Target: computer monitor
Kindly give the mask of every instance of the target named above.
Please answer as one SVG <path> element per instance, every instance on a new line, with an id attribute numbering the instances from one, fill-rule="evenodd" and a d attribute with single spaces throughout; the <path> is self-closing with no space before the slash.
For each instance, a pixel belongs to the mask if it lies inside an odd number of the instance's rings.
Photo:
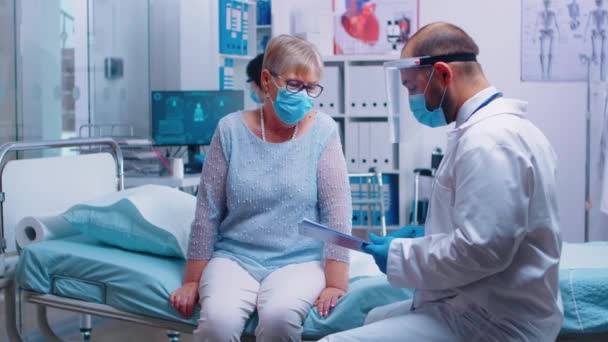
<path id="1" fill-rule="evenodd" d="M 152 139 L 155 145 L 188 146 L 189 161 L 185 169 L 196 167 L 193 158 L 197 146 L 210 144 L 219 120 L 228 114 L 243 109 L 244 103 L 244 96 L 243 91 L 223 90 L 221 91 L 152 91 L 151 96 L 151 111 Z"/>

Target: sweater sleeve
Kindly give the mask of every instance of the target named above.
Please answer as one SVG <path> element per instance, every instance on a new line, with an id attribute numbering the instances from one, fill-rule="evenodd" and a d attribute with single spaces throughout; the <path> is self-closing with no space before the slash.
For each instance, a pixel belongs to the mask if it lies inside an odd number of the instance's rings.
<path id="1" fill-rule="evenodd" d="M 225 186 L 228 168 L 228 165 L 223 152 L 219 130 L 217 130 L 211 142 L 203 168 L 197 199 L 195 218 L 191 225 L 191 229 L 188 252 L 188 259 L 201 260 L 210 259 L 213 253 L 215 243 L 217 238 L 219 225 L 224 216 L 226 209 L 226 190 Z"/>
<path id="2" fill-rule="evenodd" d="M 350 234 L 352 229 L 352 206 L 350 188 L 347 171 L 346 163 L 337 131 L 335 131 L 328 141 L 321 156 L 318 166 L 318 200 L 320 212 L 320 219 L 321 223 L 327 226 L 343 233 Z M 349 262 L 349 251 L 345 248 L 326 243 L 324 252 L 326 259 L 331 259 L 345 262 Z"/>

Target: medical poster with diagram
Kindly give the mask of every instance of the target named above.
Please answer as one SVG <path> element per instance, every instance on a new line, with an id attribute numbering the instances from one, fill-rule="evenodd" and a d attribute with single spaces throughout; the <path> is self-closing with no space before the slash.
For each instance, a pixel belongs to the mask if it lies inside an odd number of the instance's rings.
<path id="1" fill-rule="evenodd" d="M 419 22 L 419 0 L 334 0 L 334 51 L 335 55 L 344 54 L 370 54 L 381 55 L 393 53 L 397 54 L 418 28 Z"/>
<path id="2" fill-rule="evenodd" d="M 591 80 L 606 80 L 608 64 L 607 56 L 608 8 L 608 0 L 522 0 L 522 24 L 521 61 L 522 65 L 521 76 L 522 81 L 585 81 L 587 77 L 587 63 L 591 63 Z"/>

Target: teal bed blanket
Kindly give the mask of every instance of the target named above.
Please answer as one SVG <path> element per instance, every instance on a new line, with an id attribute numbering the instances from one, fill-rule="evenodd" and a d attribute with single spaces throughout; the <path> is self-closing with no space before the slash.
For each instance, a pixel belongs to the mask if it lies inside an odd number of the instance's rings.
<path id="1" fill-rule="evenodd" d="M 106 304 L 120 310 L 142 315 L 196 325 L 198 314 L 189 319 L 182 318 L 168 303 L 169 294 L 181 285 L 184 266 L 184 260 L 132 252 L 101 244 L 80 236 L 65 239 L 46 241 L 26 247 L 22 252 L 17 271 L 17 281 L 24 289 L 97 303 Z M 608 269 L 597 260 L 608 260 L 608 244 L 594 244 L 592 248 L 586 245 L 565 244 L 560 274 L 560 285 L 564 308 L 564 321 L 562 333 L 587 333 L 608 332 Z M 368 312 L 375 307 L 411 298 L 412 290 L 391 288 L 384 275 L 378 276 L 359 276 L 351 278 L 349 291 L 329 317 L 323 318 L 313 309 L 304 322 L 304 337 L 317 338 L 336 332 L 361 326 Z M 253 316 L 246 326 L 247 333 L 253 333 L 257 320 Z"/>

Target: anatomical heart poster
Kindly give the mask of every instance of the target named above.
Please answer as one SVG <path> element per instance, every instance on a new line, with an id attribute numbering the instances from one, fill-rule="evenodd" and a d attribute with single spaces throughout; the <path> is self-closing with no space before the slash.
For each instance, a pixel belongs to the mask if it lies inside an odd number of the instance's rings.
<path id="1" fill-rule="evenodd" d="M 335 15 L 334 22 L 334 54 L 388 54 L 392 52 L 399 52 L 403 46 L 415 32 L 418 28 L 419 0 L 334 0 L 334 11 Z"/>

